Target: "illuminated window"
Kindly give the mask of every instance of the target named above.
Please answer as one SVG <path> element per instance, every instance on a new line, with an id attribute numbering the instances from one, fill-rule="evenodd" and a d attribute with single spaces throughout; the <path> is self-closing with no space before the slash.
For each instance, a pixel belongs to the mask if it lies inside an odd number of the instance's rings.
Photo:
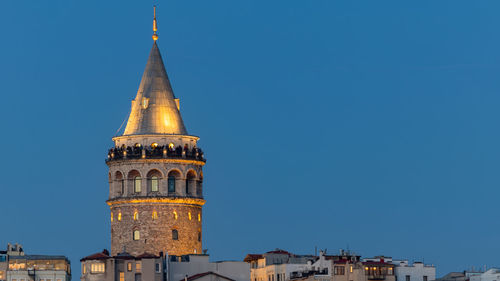
<path id="1" fill-rule="evenodd" d="M 168 147 L 169 147 L 170 150 L 173 150 L 174 148 L 174 144 L 173 143 L 169 143 Z"/>
<path id="2" fill-rule="evenodd" d="M 118 214 L 118 221 L 121 221 L 122 217 L 122 215 L 120 211 Z"/>
<path id="3" fill-rule="evenodd" d="M 176 178 L 173 176 L 169 176 L 168 179 L 168 192 L 171 193 L 175 193 L 175 184 Z"/>
<path id="4" fill-rule="evenodd" d="M 201 214 L 199 212 L 198 217 L 198 221 L 201 221 Z"/>
<path id="5" fill-rule="evenodd" d="M 112 223 L 114 219 L 113 218 L 113 213 L 111 211 L 111 221 Z"/>
<path id="6" fill-rule="evenodd" d="M 86 274 L 86 268 L 85 264 L 82 264 L 82 270 L 83 274 Z"/>
<path id="7" fill-rule="evenodd" d="M 135 230 L 133 233 L 133 240 L 137 241 L 138 240 L 140 239 L 140 234 L 139 230 Z"/>
<path id="8" fill-rule="evenodd" d="M 153 211 L 152 215 L 152 219 L 155 220 L 158 218 L 158 215 L 156 211 Z"/>
<path id="9" fill-rule="evenodd" d="M 134 220 L 138 220 L 139 219 L 139 215 L 137 211 L 135 211 L 133 217 Z"/>
<path id="10" fill-rule="evenodd" d="M 128 271 L 132 271 L 132 264 L 130 261 L 127 265 L 127 269 Z"/>
<path id="11" fill-rule="evenodd" d="M 178 240 L 178 231 L 175 229 L 173 229 L 172 232 L 172 239 L 174 240 Z"/>
<path id="12" fill-rule="evenodd" d="M 141 146 L 141 144 L 137 143 L 136 142 L 134 146 L 137 148 L 140 148 Z"/>
<path id="13" fill-rule="evenodd" d="M 174 210 L 173 215 L 174 215 L 174 219 L 177 220 L 178 216 L 177 212 Z"/>
<path id="14" fill-rule="evenodd" d="M 143 109 L 146 109 L 148 107 L 149 99 L 145 97 L 143 97 L 142 101 L 142 105 Z"/>
<path id="15" fill-rule="evenodd" d="M 158 143 L 152 143 L 151 145 L 151 149 L 152 147 L 153 149 L 158 147 Z"/>
<path id="16" fill-rule="evenodd" d="M 5 278 L 5 272 L 1 270 L 0 271 L 0 280 L 4 280 Z"/>
<path id="17" fill-rule="evenodd" d="M 353 273 L 353 266 L 351 264 L 350 269 L 350 273 Z"/>
<path id="18" fill-rule="evenodd" d="M 136 262 L 136 272 L 140 273 L 141 271 L 141 262 Z"/>
<path id="19" fill-rule="evenodd" d="M 105 271 L 105 264 L 103 263 L 92 263 L 91 266 L 91 273 L 104 273 Z"/>
<path id="20" fill-rule="evenodd" d="M 151 176 L 151 191 L 153 192 L 157 192 L 159 189 L 159 181 L 157 176 L 153 176 L 152 178 Z"/>
<path id="21" fill-rule="evenodd" d="M 119 281 L 125 281 L 125 279 L 124 272 L 119 272 Z"/>
<path id="22" fill-rule="evenodd" d="M 344 275 L 345 273 L 345 267 L 343 266 L 335 266 L 334 269 L 334 275 Z"/>
<path id="23" fill-rule="evenodd" d="M 134 190 L 136 193 L 140 193 L 141 191 L 141 177 L 137 176 L 134 179 Z"/>
<path id="24" fill-rule="evenodd" d="M 188 212 L 188 217 L 190 221 L 192 219 L 191 214 L 192 213 Z"/>
<path id="25" fill-rule="evenodd" d="M 393 269 L 394 268 L 390 267 L 388 269 L 388 275 L 394 275 Z M 423 280 L 426 281 L 428 280 Z"/>

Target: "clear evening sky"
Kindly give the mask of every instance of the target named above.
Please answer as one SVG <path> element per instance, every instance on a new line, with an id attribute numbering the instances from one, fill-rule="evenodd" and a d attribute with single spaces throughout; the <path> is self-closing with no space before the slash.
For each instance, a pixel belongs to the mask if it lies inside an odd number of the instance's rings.
<path id="1" fill-rule="evenodd" d="M 331 0 L 243 1 L 225 0 L 203 1 L 78 1 L 74 0 L 30 1 L 5 0 L 0 2 L 0 79 L 2 103 L 1 117 L 1 214 L 0 248 L 11 242 L 23 243 L 28 253 L 65 254 L 73 262 L 74 280 L 79 278 L 79 258 L 110 247 L 107 170 L 104 160 L 113 136 L 130 111 L 130 102 L 135 96 L 151 45 L 152 4 L 158 4 L 159 45 L 176 95 L 181 101 L 181 111 L 189 133 L 199 136 L 208 161 L 205 170 L 204 244 L 214 260 L 229 259 L 242 260 L 247 253 L 261 253 L 278 247 L 300 254 L 313 253 L 315 245 L 336 254 L 338 248 L 348 248 L 364 256 L 384 255 L 436 264 L 439 275 L 476 266 L 500 266 L 500 110 L 500 1 L 343 1 Z"/>

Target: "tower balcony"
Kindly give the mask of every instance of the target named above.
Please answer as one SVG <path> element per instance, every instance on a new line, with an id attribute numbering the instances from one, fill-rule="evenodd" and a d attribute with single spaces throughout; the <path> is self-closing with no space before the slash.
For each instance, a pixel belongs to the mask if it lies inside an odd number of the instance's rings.
<path id="1" fill-rule="evenodd" d="M 199 161 L 206 162 L 203 151 L 199 148 L 194 148 L 190 149 L 186 147 L 182 148 L 180 145 L 175 148 L 171 146 L 159 146 L 144 148 L 146 147 L 136 146 L 133 147 L 129 146 L 126 147 L 116 147 L 109 150 L 107 157 L 106 162 L 126 160 L 129 159 L 181 159 L 194 160 Z"/>

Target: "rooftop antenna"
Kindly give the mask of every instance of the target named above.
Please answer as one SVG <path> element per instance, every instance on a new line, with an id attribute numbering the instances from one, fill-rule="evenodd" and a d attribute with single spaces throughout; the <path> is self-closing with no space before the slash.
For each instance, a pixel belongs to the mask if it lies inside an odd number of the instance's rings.
<path id="1" fill-rule="evenodd" d="M 152 6 L 154 7 L 154 11 L 153 28 L 153 32 L 152 39 L 156 42 L 158 40 L 158 36 L 156 32 L 157 32 L 157 28 L 156 11 L 156 5 Z"/>

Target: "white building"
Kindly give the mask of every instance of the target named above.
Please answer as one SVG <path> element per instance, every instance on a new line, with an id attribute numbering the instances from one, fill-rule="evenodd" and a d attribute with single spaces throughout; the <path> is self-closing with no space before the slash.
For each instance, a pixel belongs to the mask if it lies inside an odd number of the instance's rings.
<path id="1" fill-rule="evenodd" d="M 500 281 L 500 269 L 496 268 L 492 268 L 481 274 L 471 275 L 470 277 L 470 281 Z"/>
<path id="2" fill-rule="evenodd" d="M 413 264 L 409 264 L 408 260 L 402 260 L 400 261 L 396 260 L 392 260 L 392 263 L 396 266 L 395 271 L 396 281 L 432 281 L 436 279 L 436 269 L 434 265 L 426 265 L 421 262 L 414 262 Z"/>

